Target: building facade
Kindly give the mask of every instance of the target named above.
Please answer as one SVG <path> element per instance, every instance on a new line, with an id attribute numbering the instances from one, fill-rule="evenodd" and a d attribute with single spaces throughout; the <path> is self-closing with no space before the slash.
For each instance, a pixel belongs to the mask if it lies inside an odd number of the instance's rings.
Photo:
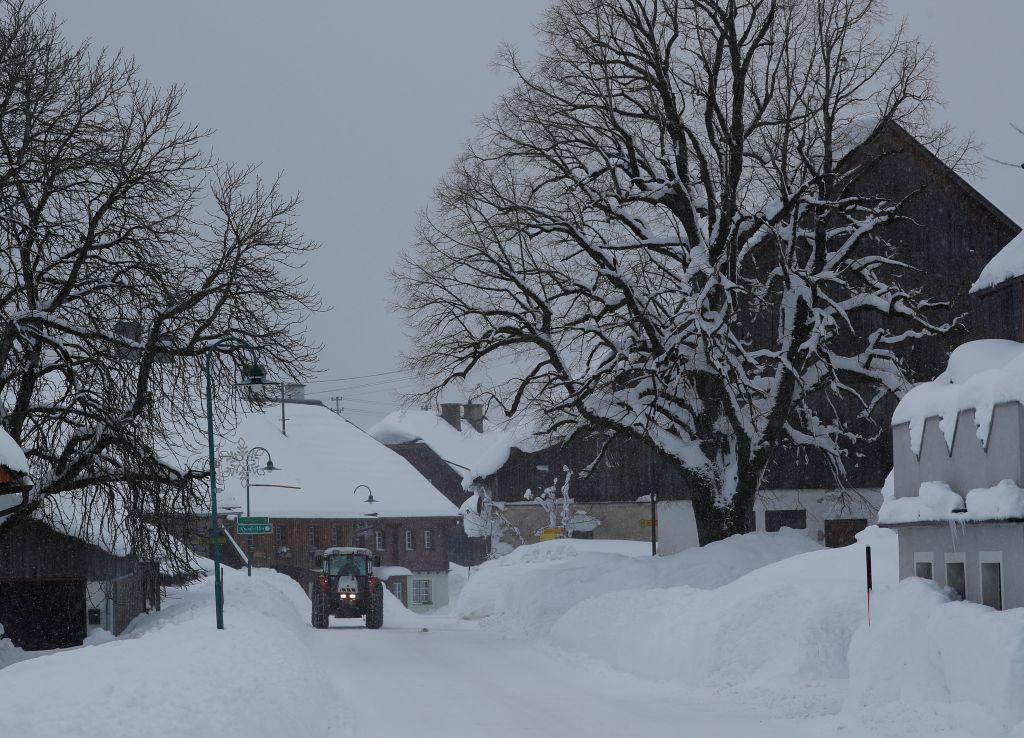
<path id="1" fill-rule="evenodd" d="M 294 578 L 308 593 L 316 577 L 317 554 L 331 546 L 357 546 L 374 550 L 379 572 L 391 592 L 412 610 L 423 611 L 447 605 L 448 543 L 459 522 L 459 510 L 402 457 L 321 404 L 302 399 L 302 391 L 294 387 L 282 403 L 270 403 L 243 416 L 237 431 L 244 455 L 253 450 L 261 460 L 257 468 L 271 457 L 276 469 L 269 474 L 250 475 L 248 495 L 243 476 L 226 479 L 220 507 L 229 539 L 221 547 L 227 561 L 243 565 L 251 541 L 253 566 L 271 567 Z M 255 517 L 268 517 L 272 533 L 252 536 L 238 534 L 237 521 L 248 510 Z"/>
<path id="2" fill-rule="evenodd" d="M 317 556 L 324 549 L 335 546 L 355 546 L 373 551 L 378 575 L 384 580 L 389 590 L 411 610 L 421 612 L 446 605 L 448 601 L 447 578 L 449 563 L 447 553 L 448 539 L 458 522 L 449 517 L 385 518 L 368 519 L 271 517 L 273 532 L 268 535 L 247 536 L 238 534 L 230 520 L 228 526 L 234 540 L 247 555 L 251 538 L 253 565 L 273 568 L 292 577 L 309 593 L 317 575 Z"/>

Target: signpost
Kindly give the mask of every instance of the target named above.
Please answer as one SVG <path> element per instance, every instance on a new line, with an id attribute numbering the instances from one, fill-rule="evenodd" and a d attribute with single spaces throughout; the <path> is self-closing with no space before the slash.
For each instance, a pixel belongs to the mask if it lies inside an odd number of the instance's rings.
<path id="1" fill-rule="evenodd" d="M 273 527 L 270 523 L 268 517 L 239 517 L 236 528 L 239 535 L 264 535 L 273 533 Z"/>
<path id="2" fill-rule="evenodd" d="M 255 516 L 240 516 L 237 520 L 238 525 L 264 525 L 269 524 L 269 517 L 261 516 L 253 517 Z"/>

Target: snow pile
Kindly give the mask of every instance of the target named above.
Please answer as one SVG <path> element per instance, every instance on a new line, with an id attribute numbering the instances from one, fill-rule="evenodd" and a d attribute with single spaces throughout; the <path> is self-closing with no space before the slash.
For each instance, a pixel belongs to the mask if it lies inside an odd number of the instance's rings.
<path id="1" fill-rule="evenodd" d="M 627 589 L 681 586 L 710 589 L 731 581 L 758 567 L 819 547 L 802 533 L 787 530 L 776 534 L 754 533 L 736 537 L 701 548 L 688 549 L 672 556 L 652 557 L 648 545 L 641 542 L 563 539 L 521 546 L 507 556 L 485 563 L 470 576 L 452 610 L 454 615 L 468 619 L 485 619 L 487 626 L 510 636 L 545 636 L 567 612 L 586 600 L 611 593 L 613 599 Z M 635 620 L 638 609 L 631 616 Z"/>
<path id="2" fill-rule="evenodd" d="M 940 521 L 966 522 L 992 520 L 1024 519 L 1024 491 L 1011 480 L 1007 479 L 992 487 L 973 489 L 963 499 L 944 482 L 925 482 L 920 485 L 918 496 L 899 498 L 886 497 L 879 511 L 879 522 L 886 524 L 904 524 L 917 522 Z"/>
<path id="3" fill-rule="evenodd" d="M 885 524 L 912 523 L 910 522 L 949 520 L 953 511 L 963 508 L 964 499 L 943 482 L 922 482 L 917 496 L 898 498 L 893 497 L 884 499 L 883 503 L 879 510 L 878 517 L 879 522 Z"/>
<path id="4" fill-rule="evenodd" d="M 609 592 L 578 604 L 557 621 L 551 633 L 552 641 L 569 650 L 581 652 L 634 674 L 724 690 L 741 690 L 749 698 L 759 700 L 789 714 L 835 710 L 843 697 L 839 681 L 848 675 L 847 650 L 856 630 L 865 619 L 864 544 L 872 545 L 876 587 L 892 586 L 898 577 L 896 535 L 871 528 L 854 547 L 810 551 L 755 569 L 742 577 L 712 589 L 685 587 Z"/>
<path id="5" fill-rule="evenodd" d="M 970 602 L 951 602 L 933 582 L 910 578 L 889 591 L 880 592 L 874 600 L 872 628 L 859 628 L 850 646 L 850 678 L 845 708 L 885 724 L 896 714 L 945 715 L 955 714 L 980 734 L 1004 734 L 992 721 L 1014 724 L 1024 720 L 1024 705 L 1019 698 L 1024 688 L 1024 610 L 997 611 Z"/>
<path id="6" fill-rule="evenodd" d="M 1011 480 L 1004 480 L 992 488 L 980 488 L 969 491 L 966 497 L 967 516 L 971 519 L 987 520 L 1024 519 L 1024 491 Z"/>
<path id="7" fill-rule="evenodd" d="M 476 478 L 490 476 L 505 464 L 513 447 L 531 451 L 534 432 L 527 420 L 511 419 L 502 425 L 485 420 L 482 434 L 467 423 L 463 423 L 461 432 L 436 414 L 426 411 L 410 410 L 391 413 L 371 428 L 368 433 L 382 443 L 389 445 L 420 441 L 428 446 L 462 476 L 464 485 L 469 485 Z"/>
<path id="8" fill-rule="evenodd" d="M 386 517 L 458 517 L 458 509 L 403 458 L 358 428 L 321 405 L 287 404 L 287 436 L 281 433 L 278 405 L 243 415 L 235 432 L 248 448 L 263 446 L 269 451 L 279 471 L 251 480 L 260 484 L 286 485 L 299 488 L 256 486 L 251 487 L 251 510 L 257 515 L 282 518 L 362 518 L 367 515 Z M 236 476 L 224 479 L 224 504 L 230 499 L 245 506 L 244 482 Z M 372 489 L 374 503 L 365 502 L 368 496 L 365 487 L 355 491 L 360 484 Z"/>
<path id="9" fill-rule="evenodd" d="M 0 713 L 0 736 L 63 737 L 73 735 L 119 736 L 248 735 L 326 736 L 332 711 L 323 708 L 336 701 L 302 637 L 309 617 L 309 601 L 293 580 L 269 570 L 256 569 L 251 579 L 241 572 L 225 569 L 226 631 L 215 630 L 211 579 L 188 590 L 172 590 L 163 611 L 138 619 L 125 635 L 111 642 L 61 651 L 17 663 L 0 670 L 0 687 L 4 708 Z"/>
<path id="10" fill-rule="evenodd" d="M 970 289 L 970 293 L 976 293 L 999 285 L 1004 282 L 1024 275 L 1024 231 L 1015 237 L 994 256 L 983 269 L 977 280 L 973 284 Z"/>
<path id="11" fill-rule="evenodd" d="M 1003 402 L 1024 402 L 1024 344 L 1000 339 L 986 339 L 963 344 L 952 352 L 946 371 L 935 380 L 916 385 L 902 398 L 894 412 L 892 424 L 910 423 L 911 446 L 915 454 L 919 454 L 926 420 L 930 417 L 938 417 L 948 446 L 952 446 L 958 414 L 964 410 L 974 410 L 978 438 L 986 446 L 994 407 Z"/>

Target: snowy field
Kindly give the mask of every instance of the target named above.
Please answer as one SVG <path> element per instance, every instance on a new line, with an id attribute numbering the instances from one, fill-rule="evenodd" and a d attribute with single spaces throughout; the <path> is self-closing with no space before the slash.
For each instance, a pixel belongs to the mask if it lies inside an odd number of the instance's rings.
<path id="1" fill-rule="evenodd" d="M 453 569 L 454 604 L 438 615 L 415 616 L 390 597 L 383 631 L 365 631 L 354 621 L 335 621 L 327 632 L 308 627 L 308 600 L 292 580 L 268 571 L 226 573 L 226 632 L 214 630 L 210 583 L 174 592 L 161 613 L 143 617 L 121 638 L 12 663 L 0 671 L 0 735 L 51 736 L 359 736 L 622 736 L 851 736 L 1024 736 L 1024 612 L 996 612 L 975 604 L 949 602 L 938 589 L 917 579 L 897 585 L 895 535 L 870 528 L 855 547 L 825 550 L 798 533 L 752 534 L 668 557 L 650 558 L 643 546 L 626 542 L 554 541 L 525 547 L 473 570 Z M 863 544 L 872 545 L 876 587 L 871 628 L 866 625 Z M 10 662 L 21 654 L 0 649 L 0 664 Z"/>

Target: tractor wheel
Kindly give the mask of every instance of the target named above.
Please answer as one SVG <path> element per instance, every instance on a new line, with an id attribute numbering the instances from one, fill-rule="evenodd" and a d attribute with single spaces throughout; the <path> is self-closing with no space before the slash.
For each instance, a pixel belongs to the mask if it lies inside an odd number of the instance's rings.
<path id="1" fill-rule="evenodd" d="M 380 629 L 383 624 L 383 593 L 381 588 L 378 588 L 374 595 L 372 595 L 369 601 L 366 614 L 366 627 L 369 629 Z"/>
<path id="2" fill-rule="evenodd" d="M 313 628 L 320 629 L 324 629 L 328 628 L 329 622 L 329 602 L 326 594 L 318 589 L 315 589 L 312 596 L 312 602 L 311 623 Z"/>

